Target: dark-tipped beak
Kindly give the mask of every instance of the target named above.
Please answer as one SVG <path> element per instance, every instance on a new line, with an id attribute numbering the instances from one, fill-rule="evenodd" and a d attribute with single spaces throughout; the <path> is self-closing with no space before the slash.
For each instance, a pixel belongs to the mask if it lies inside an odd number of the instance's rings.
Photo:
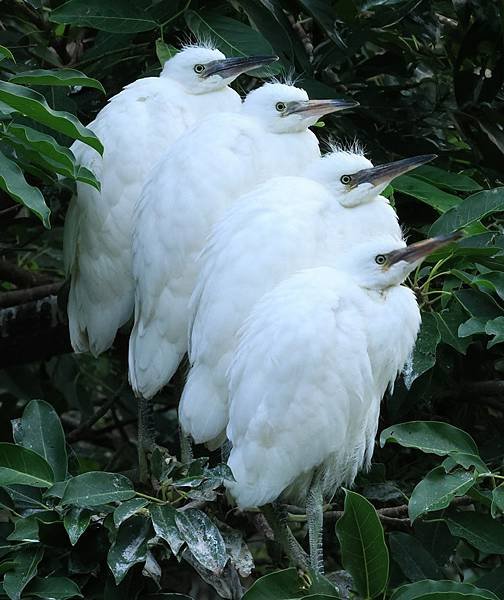
<path id="1" fill-rule="evenodd" d="M 450 234 L 433 237 L 410 245 L 402 249 L 391 252 L 387 255 L 387 264 L 390 266 L 401 261 L 405 261 L 409 263 L 413 263 L 420 261 L 433 252 L 438 249 L 462 238 L 464 234 L 460 231 L 457 231 Z"/>
<path id="2" fill-rule="evenodd" d="M 320 117 L 327 114 L 354 107 L 359 106 L 358 102 L 349 100 L 333 99 L 327 100 L 316 100 L 298 101 L 286 102 L 286 109 L 282 114 L 282 116 L 287 116 L 293 114 L 302 114 L 305 116 L 309 116 Z"/>
<path id="3" fill-rule="evenodd" d="M 205 65 L 205 69 L 201 76 L 205 78 L 214 75 L 218 75 L 225 79 L 230 78 L 237 77 L 241 74 L 278 61 L 278 57 L 269 55 L 260 55 L 248 57 L 234 57 L 213 61 Z"/>
<path id="4" fill-rule="evenodd" d="M 370 168 L 362 170 L 352 175 L 352 181 L 353 187 L 365 183 L 370 183 L 375 186 L 385 183 L 388 183 L 400 175 L 404 174 L 426 163 L 431 161 L 438 156 L 434 154 L 422 155 L 404 159 Z"/>

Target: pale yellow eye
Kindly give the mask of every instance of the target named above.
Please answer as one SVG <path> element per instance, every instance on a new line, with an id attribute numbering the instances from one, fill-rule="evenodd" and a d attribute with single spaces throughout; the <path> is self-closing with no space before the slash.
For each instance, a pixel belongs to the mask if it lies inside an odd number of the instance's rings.
<path id="1" fill-rule="evenodd" d="M 352 179 L 353 178 L 349 175 L 343 175 L 340 179 L 341 183 L 344 185 L 348 185 L 351 183 Z"/>
<path id="2" fill-rule="evenodd" d="M 205 66 L 201 64 L 196 64 L 194 67 L 194 69 L 195 73 L 200 74 L 204 72 L 205 68 Z"/>
<path id="3" fill-rule="evenodd" d="M 387 259 L 385 255 L 377 255 L 375 258 L 376 265 L 377 264 L 381 266 L 385 264 Z"/>
<path id="4" fill-rule="evenodd" d="M 283 102 L 280 102 L 276 103 L 275 107 L 278 112 L 283 112 L 286 108 L 286 104 Z"/>

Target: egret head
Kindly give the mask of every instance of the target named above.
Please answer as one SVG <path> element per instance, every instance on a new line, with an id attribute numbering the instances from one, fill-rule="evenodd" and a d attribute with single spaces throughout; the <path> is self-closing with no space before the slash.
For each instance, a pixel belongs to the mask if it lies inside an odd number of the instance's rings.
<path id="1" fill-rule="evenodd" d="M 286 133 L 303 131 L 315 124 L 320 117 L 326 114 L 357 106 L 357 102 L 342 100 L 309 100 L 307 93 L 301 88 L 281 83 L 267 83 L 248 94 L 244 102 L 243 111 L 259 120 L 268 131 L 275 133 Z"/>
<path id="2" fill-rule="evenodd" d="M 173 79 L 183 86 L 189 94 L 200 94 L 215 91 L 224 88 L 241 74 L 259 67 L 270 64 L 279 59 L 275 56 L 259 56 L 226 58 L 224 54 L 217 49 L 203 46 L 187 46 L 165 63 L 162 74 Z"/>
<path id="3" fill-rule="evenodd" d="M 402 283 L 411 272 L 430 254 L 436 250 L 462 237 L 462 232 L 456 232 L 431 238 L 409 245 L 390 236 L 377 238 L 370 241 L 355 245 L 346 253 L 338 258 L 338 266 L 349 273 L 358 284 L 365 288 L 382 290 Z"/>
<path id="4" fill-rule="evenodd" d="M 372 163 L 361 154 L 337 150 L 325 156 L 312 167 L 314 179 L 322 179 L 324 184 L 330 188 L 342 206 L 349 208 L 369 202 L 376 198 L 387 186 L 393 179 L 407 172 L 436 158 L 435 154 L 416 156 L 373 167 Z"/>

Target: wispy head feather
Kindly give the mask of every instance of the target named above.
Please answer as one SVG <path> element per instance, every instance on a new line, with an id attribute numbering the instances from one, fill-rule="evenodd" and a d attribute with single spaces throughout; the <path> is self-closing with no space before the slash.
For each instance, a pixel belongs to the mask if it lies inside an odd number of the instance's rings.
<path id="1" fill-rule="evenodd" d="M 188 48 L 203 48 L 211 50 L 217 49 L 215 41 L 208 33 L 202 34 L 194 34 L 190 32 L 185 32 L 180 38 L 181 51 Z"/>
<path id="2" fill-rule="evenodd" d="M 333 138 L 330 138 L 324 141 L 324 149 L 327 149 L 327 152 L 344 152 L 350 154 L 355 154 L 361 156 L 365 156 L 365 147 L 356 137 L 352 139 L 341 139 L 337 140 Z"/>
<path id="3" fill-rule="evenodd" d="M 289 67 L 288 69 L 282 68 L 282 70 L 279 74 L 272 77 L 268 79 L 268 83 L 289 85 L 290 86 L 294 86 L 302 79 L 301 75 L 295 73 L 294 67 Z"/>

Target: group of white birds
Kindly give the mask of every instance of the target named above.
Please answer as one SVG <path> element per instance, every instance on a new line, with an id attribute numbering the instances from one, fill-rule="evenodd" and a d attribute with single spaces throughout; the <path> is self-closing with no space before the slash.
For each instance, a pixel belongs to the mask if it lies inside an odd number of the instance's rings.
<path id="1" fill-rule="evenodd" d="M 129 378 L 135 394 L 145 402 L 169 382 L 187 351 L 190 367 L 178 412 L 182 430 L 195 441 L 216 448 L 228 439 L 231 447 L 228 462 L 236 481 L 228 486 L 239 508 L 261 506 L 279 499 L 307 503 L 312 566 L 321 570 L 320 533 L 322 502 L 343 485 L 351 485 L 359 469 L 371 461 L 382 396 L 409 359 L 421 323 L 414 292 L 400 284 L 428 253 L 453 240 L 454 236 L 434 238 L 406 246 L 395 211 L 381 193 L 393 178 L 435 158 L 429 154 L 374 167 L 358 148 L 347 150 L 336 147 L 322 158 L 317 138 L 309 129 L 322 115 L 358 105 L 344 100 L 309 100 L 303 88 L 273 81 L 251 91 L 244 100 L 228 85 L 241 74 L 273 62 L 276 56 L 228 58 L 207 44 L 185 47 L 165 64 L 159 77 L 136 80 L 110 101 L 90 126 L 105 145 L 104 157 L 79 141 L 71 147 L 79 162 L 92 170 L 101 182 L 101 192 L 80 182 L 66 218 L 64 256 L 71 287 L 67 306 L 73 350 L 98 355 L 110 347 L 119 328 L 135 316 L 129 344 Z"/>

